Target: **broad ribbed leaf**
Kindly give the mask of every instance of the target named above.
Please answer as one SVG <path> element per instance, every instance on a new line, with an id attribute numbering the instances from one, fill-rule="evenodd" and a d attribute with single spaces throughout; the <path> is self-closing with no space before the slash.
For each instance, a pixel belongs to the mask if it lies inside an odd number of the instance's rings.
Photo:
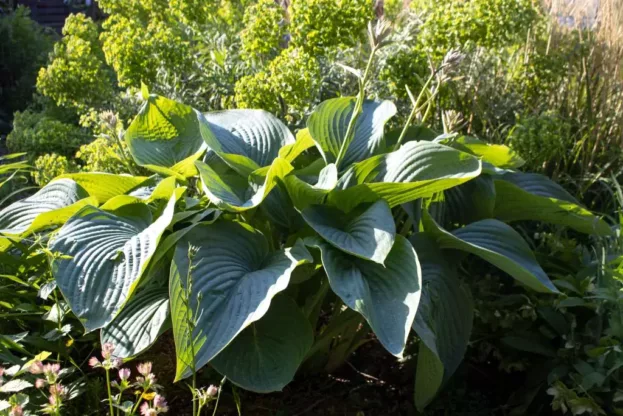
<path id="1" fill-rule="evenodd" d="M 201 124 L 201 133 L 209 148 L 217 154 L 227 163 L 240 174 L 246 176 L 259 168 L 271 165 L 274 159 L 278 157 L 280 149 L 284 146 L 294 144 L 296 140 L 289 130 L 278 118 L 263 110 L 239 109 L 207 113 L 199 116 Z"/>
<path id="2" fill-rule="evenodd" d="M 192 174 L 192 166 L 181 162 L 190 158 L 204 151 L 206 146 L 202 139 L 199 129 L 198 113 L 193 108 L 161 96 L 149 95 L 139 112 L 128 128 L 125 135 L 125 139 L 131 154 L 137 164 L 149 168 L 153 166 L 158 173 L 162 173 L 160 168 L 168 168 L 185 175 Z"/>
<path id="3" fill-rule="evenodd" d="M 113 197 L 120 195 L 126 194 L 133 190 L 146 184 L 151 179 L 147 177 L 124 175 L 94 172 L 80 173 L 66 174 L 59 177 L 73 180 L 79 185 L 86 190 L 89 196 L 96 198 L 99 204 L 103 204 Z M 53 183 L 60 179 L 55 179 Z"/>
<path id="4" fill-rule="evenodd" d="M 211 365 L 233 383 L 247 390 L 262 393 L 281 391 L 293 378 L 298 368 L 305 358 L 313 343 L 313 331 L 308 319 L 301 311 L 293 300 L 284 295 L 280 295 L 274 298 L 267 313 L 258 321 L 251 324 L 244 330 L 222 351 L 211 361 Z"/>
<path id="5" fill-rule="evenodd" d="M 314 146 L 315 144 L 309 132 L 309 129 L 305 128 L 306 129 L 299 130 L 296 135 L 296 139 L 295 143 L 289 144 L 282 147 L 279 151 L 278 156 L 286 160 L 291 163 L 300 155 L 305 151 Z"/>
<path id="6" fill-rule="evenodd" d="M 216 170 L 210 165 L 200 161 L 195 162 L 201 178 L 203 191 L 207 195 L 211 202 L 221 209 L 234 212 L 244 211 L 258 206 L 277 184 L 277 180 L 285 177 L 294 168 L 285 160 L 277 157 L 268 169 L 262 168 L 251 176 L 255 178 L 256 183 L 248 184 L 246 180 L 233 172 L 225 174 Z"/>
<path id="7" fill-rule="evenodd" d="M 463 359 L 470 338 L 473 321 L 473 304 L 468 288 L 461 285 L 455 270 L 443 256 L 433 239 L 422 233 L 417 233 L 410 239 L 417 253 L 422 266 L 423 284 L 422 297 L 413 328 L 422 341 L 418 362 L 415 392 L 416 404 L 420 410 L 429 403 L 441 387 L 453 374 Z M 437 377 L 441 368 L 441 377 Z M 431 353 L 433 357 L 426 356 Z"/>
<path id="8" fill-rule="evenodd" d="M 394 245 L 386 259 L 384 266 L 346 254 L 317 238 L 310 239 L 307 243 L 320 248 L 323 265 L 332 289 L 348 307 L 360 313 L 367 321 L 381 343 L 389 352 L 398 357 L 402 357 L 408 335 L 416 314 L 421 294 L 421 274 L 420 265 L 415 251 L 409 242 L 402 235 L 397 235 Z"/>
<path id="9" fill-rule="evenodd" d="M 500 179 L 495 179 L 495 187 L 497 195 L 494 214 L 499 219 L 506 222 L 521 220 L 533 220 L 567 226 L 580 232 L 605 236 L 613 233 L 607 223 L 595 216 L 589 211 L 581 206 L 578 201 L 569 194 L 560 186 L 543 175 L 520 173 L 504 174 Z"/>
<path id="10" fill-rule="evenodd" d="M 298 265 L 312 260 L 308 252 L 300 243 L 291 248 L 271 253 L 266 238 L 258 231 L 244 223 L 220 221 L 210 225 L 198 224 L 178 241 L 171 266 L 170 291 L 174 335 L 178 360 L 176 380 L 189 376 L 193 366 L 198 369 L 204 366 L 226 347 L 234 338 L 248 326 L 262 317 L 268 309 L 272 298 L 287 287 L 292 272 Z M 189 332 L 188 322 L 195 322 L 195 328 L 192 334 L 192 344 L 188 338 Z M 194 254 L 189 261 L 189 248 Z"/>
<path id="11" fill-rule="evenodd" d="M 64 209 L 66 219 L 69 208 L 69 216 L 82 205 L 77 201 L 84 200 L 89 196 L 85 189 L 72 180 L 68 179 L 58 179 L 45 186 L 32 196 L 16 202 L 6 207 L 0 211 L 0 233 L 5 234 L 20 234 L 27 231 L 38 217 L 43 217 L 46 213 L 53 215 L 47 219 L 54 219 L 60 210 Z M 44 217 L 40 222 L 47 223 Z"/>
<path id="12" fill-rule="evenodd" d="M 481 162 L 474 156 L 437 143 L 423 141 L 421 142 L 409 142 L 394 152 L 377 156 L 356 164 L 342 179 L 337 189 L 330 193 L 328 197 L 329 202 L 347 212 L 362 202 L 373 202 L 380 198 L 384 199 L 391 207 L 423 197 L 428 197 L 436 193 L 461 184 L 481 174 Z"/>
<path id="13" fill-rule="evenodd" d="M 424 213 L 423 219 L 425 230 L 431 233 L 436 239 L 441 248 L 457 249 L 471 253 L 480 257 L 496 266 L 530 288 L 539 292 L 552 293 L 559 293 L 556 288 L 538 263 L 529 246 L 517 232 L 509 226 L 497 220 L 489 219 L 479 221 L 458 229 L 451 233 L 438 226 L 428 213 Z"/>
<path id="14" fill-rule="evenodd" d="M 150 347 L 162 333 L 170 327 L 169 297 L 167 289 L 157 288 L 155 289 L 148 289 L 134 295 L 113 321 L 101 331 L 101 343 L 112 343 L 115 347 L 113 355 L 122 358 L 130 358 L 138 355 Z"/>
<path id="15" fill-rule="evenodd" d="M 417 359 L 417 366 L 415 384 L 415 392 L 414 399 L 417 409 L 421 412 L 429 404 L 439 391 L 443 385 L 444 367 L 439 357 L 428 348 L 425 343 L 420 344 Z"/>
<path id="16" fill-rule="evenodd" d="M 336 187 L 338 182 L 338 173 L 335 164 L 329 164 L 322 169 L 318 175 L 316 184 L 312 184 L 308 183 L 296 176 L 297 172 L 293 172 L 285 177 L 283 181 L 293 203 L 296 208 L 300 211 L 313 204 L 321 204 L 328 193 Z"/>
<path id="17" fill-rule="evenodd" d="M 499 168 L 506 169 L 515 169 L 524 165 L 525 161 L 513 150 L 507 146 L 496 144 L 491 144 L 474 137 L 465 136 L 461 136 L 457 138 L 442 138 L 436 141 L 458 149 L 464 151 L 468 152 L 480 157 L 485 161 Z"/>
<path id="18" fill-rule="evenodd" d="M 306 222 L 323 238 L 335 247 L 352 255 L 383 264 L 394 243 L 396 231 L 394 221 L 391 210 L 385 201 L 379 200 L 357 216 L 345 214 L 337 208 L 324 205 L 312 205 L 302 211 L 302 215 Z"/>
<path id="19" fill-rule="evenodd" d="M 172 220 L 176 198 L 175 194 L 159 218 L 152 224 L 152 217 L 147 205 L 141 204 L 126 205 L 114 212 L 108 212 L 92 207 L 86 207 L 74 215 L 59 231 L 49 245 L 51 251 L 64 256 L 54 260 L 52 269 L 58 285 L 71 307 L 73 312 L 83 323 L 87 332 L 104 327 L 112 321 L 132 294 L 143 272 L 154 253 L 162 234 Z"/>
<path id="20" fill-rule="evenodd" d="M 444 191 L 444 198 L 445 212 L 447 217 L 451 222 L 465 225 L 480 220 L 494 217 L 494 210 L 496 202 L 496 191 L 494 181 L 490 175 L 483 174 L 464 184 Z"/>
<path id="21" fill-rule="evenodd" d="M 345 138 L 347 130 L 357 99 L 353 97 L 341 97 L 327 100 L 318 105 L 309 118 L 307 126 L 312 137 L 327 163 L 335 162 Z M 384 127 L 386 123 L 397 111 L 395 105 L 389 101 L 375 101 L 365 100 L 362 111 L 357 120 L 353 138 L 345 154 L 342 166 L 347 166 L 381 152 L 385 147 L 384 138 Z"/>

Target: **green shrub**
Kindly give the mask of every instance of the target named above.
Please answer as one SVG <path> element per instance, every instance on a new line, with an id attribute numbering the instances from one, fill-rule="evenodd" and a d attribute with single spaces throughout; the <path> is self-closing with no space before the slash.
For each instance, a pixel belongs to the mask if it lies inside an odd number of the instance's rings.
<path id="1" fill-rule="evenodd" d="M 35 91 L 35 83 L 38 69 L 46 62 L 47 56 L 52 47 L 55 36 L 30 19 L 30 8 L 19 6 L 14 12 L 0 18 L 0 120 L 4 119 L 7 123 L 11 118 L 12 114 L 16 111 L 25 109 L 32 100 L 32 96 Z"/>
<path id="2" fill-rule="evenodd" d="M 118 150 L 117 144 L 104 137 L 101 137 L 88 144 L 82 146 L 76 154 L 76 159 L 82 164 L 82 170 L 90 172 L 127 173 L 128 171 Z"/>
<path id="3" fill-rule="evenodd" d="M 374 12 L 371 0 L 292 0 L 290 8 L 292 41 L 294 45 L 301 47 L 308 52 L 314 54 L 324 54 L 336 47 L 347 47 L 356 44 L 358 40 L 363 38 L 367 23 L 374 18 Z"/>
<path id="4" fill-rule="evenodd" d="M 469 44 L 490 48 L 497 48 L 524 41 L 528 32 L 537 21 L 539 17 L 538 11 L 531 0 L 480 0 L 464 1 L 442 0 L 436 1 L 414 2 L 414 9 L 425 12 L 424 21 L 421 27 L 418 39 L 427 51 L 432 54 L 434 58 L 441 59 L 448 50 L 455 48 L 462 48 Z"/>
<path id="5" fill-rule="evenodd" d="M 165 67 L 171 71 L 181 74 L 187 73 L 192 64 L 190 60 L 192 56 L 189 43 L 184 38 L 179 28 L 173 27 L 166 22 L 155 18 L 144 21 L 137 16 L 128 17 L 123 14 L 113 14 L 104 22 L 101 37 L 106 60 L 114 69 L 117 75 L 120 85 L 124 87 L 130 86 L 139 87 L 141 82 L 151 85 L 156 82 L 156 77 L 159 67 Z M 156 12 L 152 10 L 150 16 Z"/>
<path id="6" fill-rule="evenodd" d="M 270 80 L 270 75 L 266 72 L 259 72 L 254 75 L 247 75 L 241 78 L 235 85 L 235 101 L 238 108 L 263 108 L 270 112 L 277 114 L 281 114 L 282 110 L 278 94 L 272 88 Z"/>
<path id="7" fill-rule="evenodd" d="M 90 137 L 84 130 L 74 125 L 65 123 L 61 121 L 51 118 L 44 113 L 39 113 L 28 110 L 15 113 L 14 124 L 14 129 L 7 137 L 7 146 L 11 152 L 26 152 L 30 158 L 47 153 L 57 153 L 61 155 L 70 156 L 82 145 L 88 142 Z"/>
<path id="8" fill-rule="evenodd" d="M 236 83 L 235 90 L 236 94 L 235 99 L 239 108 L 263 108 L 276 114 L 280 114 L 284 117 L 288 116 L 289 121 L 293 121 L 292 117 L 299 118 L 312 104 L 317 97 L 320 84 L 320 66 L 314 57 L 301 49 L 292 47 L 282 51 L 280 55 L 270 62 L 266 70 L 253 75 L 243 77 Z"/>
<path id="9" fill-rule="evenodd" d="M 244 17 L 244 29 L 240 32 L 241 42 L 241 48 L 244 57 L 261 61 L 274 57 L 278 54 L 287 32 L 286 17 L 284 8 L 273 0 L 259 0 L 257 4 L 249 7 L 245 10 Z"/>
<path id="10" fill-rule="evenodd" d="M 570 124 L 554 113 L 543 113 L 535 116 L 521 117 L 513 128 L 509 136 L 509 143 L 521 156 L 524 160 L 528 161 L 529 168 L 533 170 L 542 171 L 552 174 L 570 161 L 574 154 L 575 144 Z"/>
<path id="11" fill-rule="evenodd" d="M 74 162 L 66 158 L 68 157 L 52 153 L 50 154 L 45 154 L 35 159 L 33 166 L 32 177 L 35 183 L 40 186 L 44 186 L 56 177 L 66 173 L 76 172 L 78 168 Z"/>
<path id="12" fill-rule="evenodd" d="M 80 111 L 90 107 L 98 107 L 111 98 L 115 90 L 114 76 L 106 64 L 99 39 L 99 31 L 97 25 L 90 19 L 81 14 L 72 14 L 67 18 L 63 31 L 64 36 L 62 40 L 55 44 L 48 66 L 40 69 L 37 81 L 37 88 L 44 95 L 51 98 L 60 106 L 73 107 Z"/>

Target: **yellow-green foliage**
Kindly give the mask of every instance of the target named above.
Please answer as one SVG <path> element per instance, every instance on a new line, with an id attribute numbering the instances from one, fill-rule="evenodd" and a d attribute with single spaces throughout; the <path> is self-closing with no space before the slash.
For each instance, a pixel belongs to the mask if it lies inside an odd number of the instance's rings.
<path id="1" fill-rule="evenodd" d="M 128 173 L 127 169 L 118 153 L 117 144 L 103 137 L 101 137 L 86 145 L 83 145 L 76 154 L 76 158 L 83 164 L 83 171 L 117 173 Z"/>
<path id="2" fill-rule="evenodd" d="M 342 46 L 350 46 L 355 44 L 357 40 L 362 38 L 368 22 L 374 18 L 373 2 L 369 0 L 291 0 L 291 24 L 292 42 L 297 45 L 314 54 L 327 52 L 324 50 Z"/>
<path id="3" fill-rule="evenodd" d="M 259 0 L 258 3 L 246 9 L 244 16 L 244 28 L 241 33 L 242 48 L 243 56 L 250 58 L 259 60 L 273 56 L 277 54 L 286 32 L 287 27 L 285 23 L 285 10 L 273 0 Z"/>
<path id="4" fill-rule="evenodd" d="M 241 78 L 235 85 L 235 99 L 236 107 L 241 108 L 261 108 L 274 114 L 281 114 L 281 108 L 278 95 L 273 90 L 270 83 L 270 76 L 265 72 L 260 72 L 254 75 L 247 75 Z"/>
<path id="5" fill-rule="evenodd" d="M 474 0 L 466 1 L 444 0 L 414 2 L 412 7 L 424 11 L 425 15 L 418 40 L 434 57 L 441 58 L 449 49 L 461 47 L 469 43 L 479 46 L 491 48 L 506 46 L 515 42 L 523 41 L 528 31 L 538 18 L 538 12 L 532 0 Z"/>
<path id="6" fill-rule="evenodd" d="M 55 152 L 64 155 L 71 155 L 83 144 L 89 140 L 89 136 L 80 128 L 49 117 L 43 113 L 39 113 L 28 110 L 22 112 L 16 112 L 14 119 L 14 129 L 7 137 L 7 146 L 11 152 L 27 152 L 30 158 L 42 154 Z"/>
<path id="7" fill-rule="evenodd" d="M 53 179 L 60 175 L 77 171 L 77 167 L 73 162 L 68 160 L 66 156 L 56 154 L 55 152 L 50 154 L 45 154 L 37 158 L 34 163 L 33 170 L 31 174 L 34 182 L 40 186 L 44 186 Z"/>
<path id="8" fill-rule="evenodd" d="M 149 84 L 155 82 L 157 72 L 160 67 L 164 66 L 171 71 L 183 73 L 192 65 L 192 55 L 189 49 L 189 43 L 185 41 L 179 30 L 168 25 L 163 21 L 151 18 L 145 22 L 137 18 L 129 18 L 120 14 L 113 14 L 103 24 L 104 31 L 101 36 L 103 43 L 103 49 L 107 60 L 117 73 L 118 81 L 121 86 L 139 86 L 141 82 Z"/>
<path id="9" fill-rule="evenodd" d="M 279 56 L 270 62 L 267 69 L 254 75 L 246 76 L 239 80 L 235 88 L 237 106 L 241 108 L 262 108 L 277 114 L 281 113 L 281 101 L 286 106 L 284 115 L 299 115 L 309 108 L 318 91 L 320 76 L 320 66 L 314 57 L 300 48 L 289 48 L 282 51 Z"/>
<path id="10" fill-rule="evenodd" d="M 72 14 L 67 19 L 63 30 L 64 38 L 55 45 L 48 66 L 40 69 L 37 81 L 37 88 L 42 94 L 51 98 L 60 106 L 74 107 L 80 110 L 87 107 L 97 106 L 101 103 L 110 98 L 114 90 L 114 84 L 113 77 L 105 62 L 100 42 L 97 25 L 89 18 L 81 14 Z"/>
<path id="11" fill-rule="evenodd" d="M 235 27 L 241 23 L 236 21 L 242 13 L 242 8 L 248 1 L 241 2 L 232 0 L 211 1 L 197 0 L 150 0 L 146 1 L 130 0 L 103 0 L 99 2 L 100 7 L 110 15 L 103 24 L 103 31 L 100 37 L 107 62 L 112 66 L 117 74 L 119 85 L 123 87 L 131 86 L 139 87 L 142 82 L 150 85 L 156 82 L 158 69 L 164 69 L 166 73 L 182 76 L 187 75 L 193 68 L 197 44 L 195 35 L 204 35 L 208 29 L 229 23 Z"/>

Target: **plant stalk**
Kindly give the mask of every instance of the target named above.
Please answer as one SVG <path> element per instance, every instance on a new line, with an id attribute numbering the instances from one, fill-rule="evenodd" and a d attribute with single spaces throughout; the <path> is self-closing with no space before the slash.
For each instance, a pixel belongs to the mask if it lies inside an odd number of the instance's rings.
<path id="1" fill-rule="evenodd" d="M 372 48 L 363 77 L 360 81 L 360 88 L 350 121 L 342 144 L 335 163 L 339 171 L 339 166 L 345 156 L 347 150 L 353 140 L 356 123 L 363 109 L 363 104 L 365 100 L 365 91 L 369 78 L 375 53 L 378 49 L 376 46 Z"/>
<path id="2" fill-rule="evenodd" d="M 110 381 L 110 370 L 107 368 L 105 368 L 107 387 L 108 396 L 109 404 L 110 416 L 114 416 L 112 395 Z"/>

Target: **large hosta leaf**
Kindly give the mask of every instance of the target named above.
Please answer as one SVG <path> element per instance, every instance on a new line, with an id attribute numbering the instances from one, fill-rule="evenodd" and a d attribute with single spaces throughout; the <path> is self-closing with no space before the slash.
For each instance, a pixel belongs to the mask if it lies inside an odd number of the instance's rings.
<path id="1" fill-rule="evenodd" d="M 478 256 L 496 266 L 530 288 L 539 292 L 552 293 L 559 293 L 556 288 L 538 263 L 533 253 L 528 245 L 518 233 L 508 225 L 493 219 L 487 219 L 472 223 L 451 233 L 439 227 L 426 212 L 423 218 L 425 230 L 434 235 L 440 247 L 461 250 Z"/>
<path id="2" fill-rule="evenodd" d="M 147 205 L 139 204 L 125 205 L 113 212 L 103 211 L 94 207 L 85 207 L 73 216 L 58 232 L 49 245 L 51 251 L 63 256 L 54 260 L 52 269 L 58 285 L 76 315 L 84 325 L 87 332 L 104 327 L 113 320 L 133 292 L 142 274 L 155 251 L 162 234 L 172 220 L 176 198 L 175 194 L 159 218 L 152 224 L 152 216 Z"/>
<path id="3" fill-rule="evenodd" d="M 342 178 L 341 189 L 337 189 L 329 194 L 328 199 L 330 203 L 348 211 L 362 202 L 373 202 L 377 199 L 381 198 L 387 201 L 391 207 L 436 193 L 463 183 L 481 174 L 481 162 L 474 156 L 437 143 L 422 141 L 420 142 L 408 142 L 399 149 L 390 153 L 373 157 L 357 164 Z"/>
<path id="4" fill-rule="evenodd" d="M 353 97 L 341 97 L 327 100 L 318 105 L 308 120 L 307 126 L 312 137 L 327 163 L 335 162 L 345 138 L 347 130 L 357 99 Z M 347 166 L 352 163 L 360 161 L 380 152 L 384 149 L 384 125 L 397 111 L 395 105 L 389 101 L 374 101 L 366 100 L 363 105 L 362 113 L 357 120 L 353 138 L 345 154 L 342 166 Z"/>
<path id="5" fill-rule="evenodd" d="M 413 327 L 422 342 L 418 359 L 415 388 L 416 405 L 421 410 L 429 403 L 443 385 L 453 374 L 463 359 L 470 338 L 473 321 L 473 303 L 468 288 L 462 285 L 458 279 L 455 270 L 443 256 L 433 240 L 422 233 L 418 233 L 411 237 L 411 241 L 418 255 L 422 267 L 423 283 L 422 297 Z"/>
<path id="6" fill-rule="evenodd" d="M 296 208 L 301 211 L 313 204 L 321 204 L 326 197 L 326 195 L 336 187 L 338 182 L 338 173 L 335 164 L 329 164 L 322 169 L 319 173 L 316 183 L 314 184 L 307 183 L 296 175 L 297 172 L 293 172 L 285 177 L 283 181 L 293 203 Z"/>
<path id="7" fill-rule="evenodd" d="M 444 191 L 444 201 L 446 217 L 453 223 L 466 224 L 480 220 L 494 217 L 494 211 L 496 200 L 496 193 L 494 181 L 490 175 L 484 174 L 464 184 Z"/>
<path id="8" fill-rule="evenodd" d="M 131 154 L 137 164 L 161 173 L 163 168 L 173 170 L 185 176 L 192 176 L 194 167 L 191 163 L 182 163 L 189 158 L 197 158 L 200 153 L 204 151 L 206 146 L 201 137 L 199 127 L 198 114 L 193 108 L 161 96 L 149 95 L 136 117 L 129 126 L 125 135 L 125 139 Z"/>
<path id="9" fill-rule="evenodd" d="M 410 243 L 404 237 L 397 235 L 392 249 L 386 259 L 384 266 L 346 254 L 317 238 L 310 239 L 306 243 L 320 248 L 323 265 L 332 289 L 348 307 L 360 313 L 365 318 L 383 346 L 395 356 L 402 356 L 410 329 L 416 314 L 421 295 L 421 274 L 420 265 L 415 251 Z"/>
<path id="10" fill-rule="evenodd" d="M 124 175 L 94 172 L 76 173 L 62 175 L 59 178 L 71 179 L 87 191 L 90 196 L 96 198 L 99 204 L 103 204 L 113 197 L 125 194 L 137 188 L 147 184 L 151 179 L 147 177 Z M 52 183 L 56 181 L 60 179 L 55 179 Z"/>
<path id="11" fill-rule="evenodd" d="M 178 242 L 171 267 L 170 290 L 173 325 L 178 360 L 176 379 L 187 377 L 192 373 L 192 367 L 199 369 L 214 358 L 219 353 L 245 328 L 262 317 L 268 309 L 272 298 L 287 287 L 292 272 L 298 265 L 312 260 L 308 252 L 300 243 L 291 248 L 271 253 L 266 238 L 258 231 L 245 224 L 234 222 L 221 221 L 208 225 L 199 224 L 183 236 Z M 192 344 L 188 338 L 189 332 L 188 322 L 195 322 L 195 328 L 192 334 Z M 194 254 L 189 262 L 189 247 Z"/>
<path id="12" fill-rule="evenodd" d="M 211 365 L 233 383 L 247 390 L 262 393 L 281 391 L 293 378 L 298 368 L 305 358 L 313 343 L 313 331 L 308 319 L 301 311 L 293 300 L 284 295 L 280 295 L 274 298 L 267 313 L 258 321 L 251 324 L 244 330 L 222 351 L 211 361 Z"/>
<path id="13" fill-rule="evenodd" d="M 442 138 L 436 141 L 479 156 L 485 161 L 496 167 L 503 169 L 515 169 L 520 167 L 526 163 L 516 152 L 507 146 L 503 145 L 493 144 L 488 143 L 474 137 L 465 136 L 461 136 L 456 138 Z"/>
<path id="14" fill-rule="evenodd" d="M 83 206 L 80 200 L 96 204 L 97 202 L 91 199 L 87 199 L 89 195 L 86 190 L 74 181 L 69 179 L 59 179 L 50 183 L 33 195 L 10 205 L 0 211 L 0 234 L 21 234 L 32 228 L 34 222 L 39 218 L 39 225 L 34 224 L 36 229 L 44 228 L 45 224 L 52 225 L 58 219 L 67 218 Z"/>
<path id="15" fill-rule="evenodd" d="M 379 200 L 357 216 L 347 215 L 338 209 L 330 206 L 322 205 L 312 205 L 302 211 L 302 215 L 305 220 L 318 234 L 335 247 L 347 253 L 378 263 L 383 264 L 393 245 L 396 232 L 395 225 L 391 210 L 385 201 Z"/>
<path id="16" fill-rule="evenodd" d="M 195 162 L 202 182 L 202 188 L 212 203 L 221 209 L 234 212 L 244 211 L 258 206 L 277 184 L 277 180 L 284 178 L 293 168 L 287 161 L 281 158 L 276 158 L 270 167 L 261 169 L 252 175 L 254 183 L 249 184 L 244 178 L 232 171 L 227 173 L 217 171 L 210 165 L 200 161 Z"/>
<path id="17" fill-rule="evenodd" d="M 115 347 L 113 356 L 123 358 L 130 358 L 138 355 L 150 347 L 163 332 L 170 327 L 169 312 L 169 298 L 167 289 L 157 288 L 145 290 L 133 296 L 115 319 L 101 331 L 101 343 L 112 343 Z"/>
<path id="18" fill-rule="evenodd" d="M 207 113 L 199 116 L 201 124 L 201 133 L 209 148 L 216 153 L 235 170 L 242 175 L 247 176 L 259 168 L 271 165 L 274 159 L 278 157 L 280 149 L 287 145 L 294 145 L 295 139 L 291 132 L 278 118 L 263 110 L 239 109 Z"/>
<path id="19" fill-rule="evenodd" d="M 560 186 L 543 175 L 522 173 L 508 173 L 495 180 L 495 187 L 497 195 L 494 214 L 499 219 L 506 222 L 521 220 L 536 220 L 570 227 L 580 232 L 605 236 L 611 234 L 611 230 L 607 223 L 595 216 L 589 211 L 581 206 L 578 201 L 569 194 Z"/>

